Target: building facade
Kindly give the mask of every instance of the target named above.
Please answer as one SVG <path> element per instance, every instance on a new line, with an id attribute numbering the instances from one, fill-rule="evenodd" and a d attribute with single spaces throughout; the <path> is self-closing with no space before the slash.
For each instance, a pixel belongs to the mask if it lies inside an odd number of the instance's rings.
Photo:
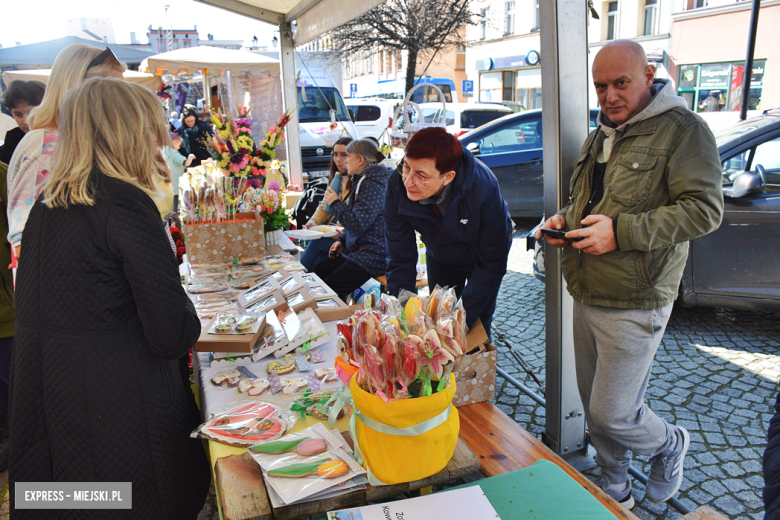
<path id="1" fill-rule="evenodd" d="M 183 29 L 170 31 L 172 35 L 173 51 L 182 48 L 197 47 L 200 43 L 197 27 L 196 25 L 192 30 L 187 30 Z M 151 52 L 160 53 L 168 51 L 166 36 L 168 31 L 160 27 L 154 30 L 150 24 L 147 35 Z"/>
<path id="2" fill-rule="evenodd" d="M 672 41 L 670 55 L 670 74 L 676 85 L 678 94 L 686 99 L 689 109 L 699 112 L 738 112 L 741 107 L 741 96 L 750 23 L 751 2 L 732 0 L 676 0 L 674 13 L 672 17 Z M 780 38 L 777 33 L 780 28 L 780 0 L 761 1 L 748 108 L 754 110 L 773 108 L 780 106 Z"/>

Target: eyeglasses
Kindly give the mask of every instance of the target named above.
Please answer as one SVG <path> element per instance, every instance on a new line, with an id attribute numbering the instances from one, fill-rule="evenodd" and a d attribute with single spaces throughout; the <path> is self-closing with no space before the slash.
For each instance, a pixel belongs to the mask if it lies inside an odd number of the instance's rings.
<path id="1" fill-rule="evenodd" d="M 114 59 L 118 64 L 119 62 L 118 58 L 114 54 L 112 50 L 108 47 L 94 58 L 88 65 L 87 70 L 100 65 L 107 59 L 110 57 Z"/>
<path id="2" fill-rule="evenodd" d="M 406 182 L 407 178 L 411 175 L 412 182 L 418 187 L 422 187 L 426 186 L 429 182 L 442 176 L 443 174 L 434 177 L 428 178 L 423 177 L 417 173 L 411 174 L 411 170 L 405 161 L 403 165 L 403 170 L 401 174 L 404 182 Z"/>
<path id="3" fill-rule="evenodd" d="M 338 158 L 347 159 L 348 157 L 348 153 L 344 152 L 336 153 L 338 152 L 332 152 L 331 155 L 334 158 Z"/>

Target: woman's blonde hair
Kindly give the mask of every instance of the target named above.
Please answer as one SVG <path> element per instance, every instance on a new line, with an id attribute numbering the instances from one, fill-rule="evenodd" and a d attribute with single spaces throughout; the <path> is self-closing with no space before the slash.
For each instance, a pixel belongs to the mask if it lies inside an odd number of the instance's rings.
<path id="1" fill-rule="evenodd" d="M 166 164 L 159 151 L 159 147 L 170 143 L 167 118 L 157 96 L 146 87 L 116 79 L 93 78 L 67 93 L 61 104 L 59 136 L 51 173 L 44 192 L 44 202 L 51 208 L 94 204 L 94 188 L 88 180 L 93 170 L 136 186 L 153 197 L 158 196 L 155 184 L 156 179 L 167 179 L 169 175 Z"/>
<path id="2" fill-rule="evenodd" d="M 99 48 L 77 43 L 64 48 L 57 56 L 51 70 L 44 97 L 40 105 L 32 110 L 28 119 L 28 124 L 31 129 L 49 128 L 58 129 L 59 123 L 58 119 L 60 102 L 67 91 L 80 84 L 84 80 L 94 77 L 105 77 L 124 72 L 125 67 L 112 57 L 89 69 L 88 64 L 103 51 Z"/>

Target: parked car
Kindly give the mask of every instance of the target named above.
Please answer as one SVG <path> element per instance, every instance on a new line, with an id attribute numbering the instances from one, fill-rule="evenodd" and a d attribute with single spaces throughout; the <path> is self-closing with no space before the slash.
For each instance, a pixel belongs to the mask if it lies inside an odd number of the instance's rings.
<path id="1" fill-rule="evenodd" d="M 543 169 L 542 114 L 541 110 L 530 110 L 504 116 L 478 128 L 460 137 L 462 143 L 493 171 L 499 182 L 502 194 L 508 205 L 512 217 L 535 217 L 543 215 Z M 590 114 L 590 131 L 596 128 L 597 109 L 591 109 Z M 497 105 L 487 105 L 493 107 Z"/>
<path id="2" fill-rule="evenodd" d="M 733 125 L 715 135 L 722 164 L 724 195 L 724 214 L 719 230 L 692 241 L 681 283 L 679 301 L 686 306 L 726 307 L 737 309 L 780 312 L 780 273 L 773 257 L 780 249 L 780 109 L 765 111 L 759 116 Z M 527 238 L 527 249 L 534 249 L 534 275 L 544 282 L 544 249 L 533 237 L 540 224 L 530 232 Z"/>
<path id="3" fill-rule="evenodd" d="M 350 111 L 358 133 L 358 138 L 372 137 L 379 141 L 385 131 L 391 124 L 395 108 L 402 101 L 376 98 L 358 98 L 345 100 L 347 108 Z"/>
<path id="4" fill-rule="evenodd" d="M 442 118 L 442 103 L 425 103 L 420 105 L 425 122 L 444 121 L 448 132 L 459 137 L 470 131 L 497 119 L 513 113 L 511 109 L 500 104 L 476 103 L 462 103 L 446 104 L 446 118 Z"/>

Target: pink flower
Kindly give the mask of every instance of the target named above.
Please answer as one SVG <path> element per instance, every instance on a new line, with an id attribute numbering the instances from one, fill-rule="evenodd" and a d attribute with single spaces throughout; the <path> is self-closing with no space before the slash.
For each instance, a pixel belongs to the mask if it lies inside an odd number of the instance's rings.
<path id="1" fill-rule="evenodd" d="M 272 181 L 268 184 L 267 188 L 270 190 L 278 192 L 280 191 L 280 186 L 276 181 Z"/>
<path id="2" fill-rule="evenodd" d="M 273 210 L 270 206 L 266 208 L 267 212 L 269 215 L 273 213 Z"/>

